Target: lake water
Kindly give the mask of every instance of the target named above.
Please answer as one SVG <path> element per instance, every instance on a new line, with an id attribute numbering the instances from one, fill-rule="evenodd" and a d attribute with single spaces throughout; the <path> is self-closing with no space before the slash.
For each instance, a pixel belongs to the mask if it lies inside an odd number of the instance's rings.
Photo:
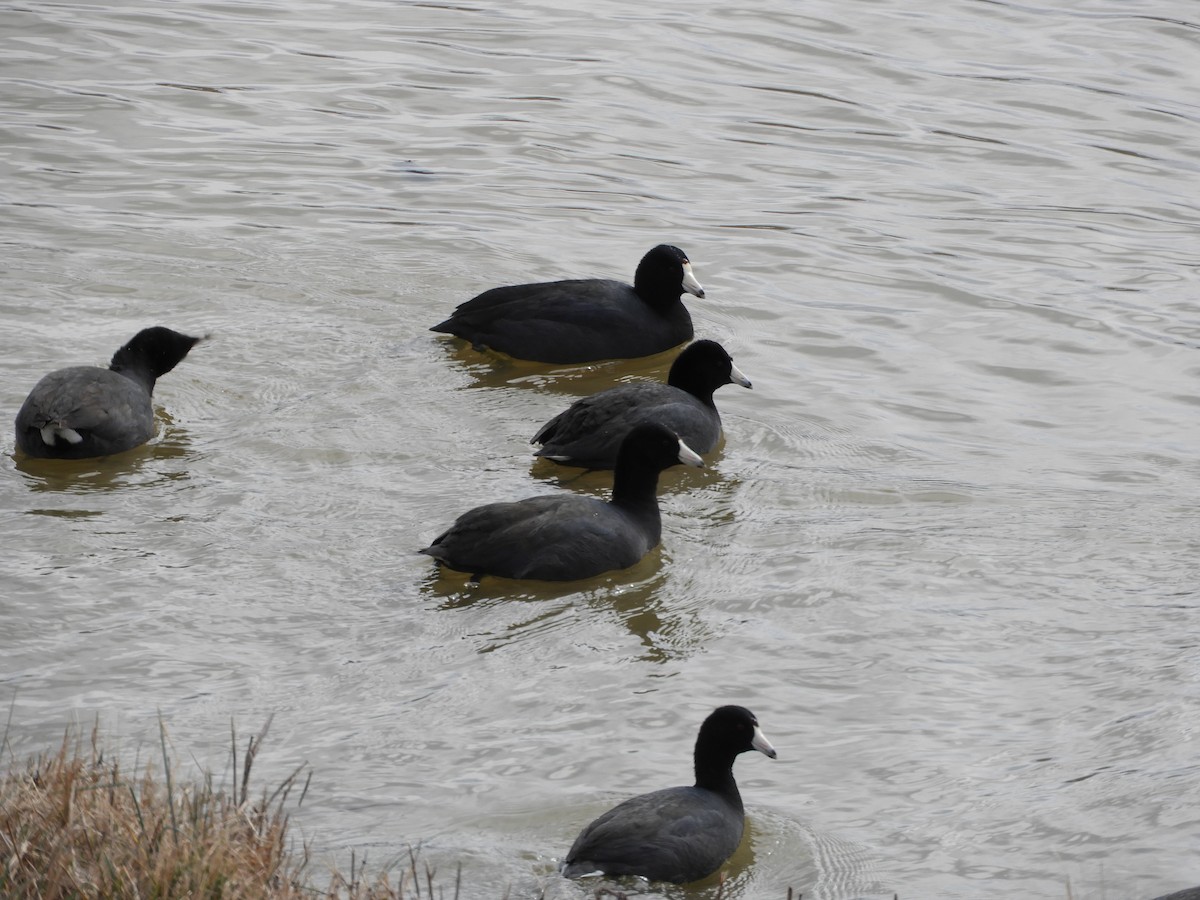
<path id="1" fill-rule="evenodd" d="M 307 760 L 316 774 L 293 823 L 322 860 L 385 865 L 415 845 L 444 874 L 463 862 L 466 898 L 590 896 L 553 872 L 581 824 L 626 795 L 689 780 L 695 727 L 714 705 L 740 702 L 756 711 L 780 758 L 744 755 L 736 766 L 751 825 L 723 895 L 748 900 L 879 898 L 1138 900 L 1200 882 L 1200 284 L 1200 7 L 1192 0 L 1017 2 L 628 2 L 52 2 L 4 5 L 0 38 L 2 405 L 12 416 L 40 374 L 67 364 L 100 363 L 144 325 L 212 335 L 157 387 L 160 433 L 147 447 L 107 460 L 50 466 L 16 458 L 8 425 L 0 486 L 0 701 L 12 708 L 9 741 L 18 758 L 53 744 L 69 722 L 101 727 L 126 752 L 154 755 L 160 713 L 186 771 L 223 766 L 231 721 L 247 735 L 275 716 L 259 765 L 265 783 Z M 469 505 L 565 489 L 604 495 L 609 476 L 533 464 L 527 438 L 574 398 L 630 378 L 663 378 L 672 356 L 558 369 L 487 358 L 426 330 L 456 304 L 493 285 L 589 275 L 629 279 L 641 254 L 664 240 L 687 251 L 708 298 L 687 298 L 699 336 L 721 340 L 755 387 L 718 392 L 727 438 L 704 471 L 673 469 L 662 478 L 663 546 L 635 568 L 566 587 L 438 576 L 418 550 Z M 714 882 L 643 896 L 714 898 Z"/>

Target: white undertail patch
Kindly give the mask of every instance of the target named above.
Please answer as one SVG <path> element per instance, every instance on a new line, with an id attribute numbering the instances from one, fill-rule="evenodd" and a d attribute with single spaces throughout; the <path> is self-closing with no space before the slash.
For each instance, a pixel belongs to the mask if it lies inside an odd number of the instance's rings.
<path id="1" fill-rule="evenodd" d="M 52 424 L 44 426 L 39 430 L 44 443 L 48 446 L 55 446 L 57 438 L 62 437 L 68 444 L 77 445 L 83 441 L 82 436 L 75 430 L 65 426 Z"/>

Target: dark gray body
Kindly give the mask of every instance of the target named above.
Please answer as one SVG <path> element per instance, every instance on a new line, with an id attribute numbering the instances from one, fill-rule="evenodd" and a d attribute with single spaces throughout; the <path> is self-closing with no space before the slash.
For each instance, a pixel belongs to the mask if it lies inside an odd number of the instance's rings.
<path id="1" fill-rule="evenodd" d="M 612 876 L 633 875 L 656 881 L 683 883 L 700 879 L 715 872 L 737 849 L 744 830 L 744 813 L 740 797 L 735 793 L 732 799 L 698 787 L 682 786 L 657 791 L 631 798 L 596 819 L 582 831 L 567 854 L 563 874 L 569 877 L 579 877 L 600 871 Z"/>
<path id="2" fill-rule="evenodd" d="M 662 352 L 693 338 L 692 318 L 679 298 L 685 290 L 704 296 L 691 274 L 687 257 L 676 247 L 660 244 L 645 255 L 637 268 L 634 285 L 606 279 L 578 279 L 495 287 L 458 306 L 450 317 L 430 329 L 464 338 L 477 349 L 491 349 L 519 359 L 556 364 L 567 364 L 607 359 L 634 358 Z"/>
<path id="3" fill-rule="evenodd" d="M 457 570 L 477 575 L 488 574 L 511 578 L 563 581 L 591 577 L 610 570 L 627 568 L 643 558 L 660 541 L 661 523 L 656 501 L 638 510 L 626 510 L 601 500 L 570 494 L 557 494 L 481 506 L 466 512 L 427 548 L 420 551 Z"/>
<path id="4" fill-rule="evenodd" d="M 28 396 L 16 417 L 16 446 L 27 455 L 42 458 L 77 459 L 107 455 L 128 450 L 149 440 L 154 434 L 154 420 L 150 394 L 142 384 L 115 372 L 97 367 L 79 366 L 58 370 L 43 377 Z M 75 445 L 60 436 L 50 445 L 43 440 L 42 428 L 59 424 L 78 433 L 83 440 Z"/>
<path id="5" fill-rule="evenodd" d="M 618 449 L 622 440 L 634 426 L 643 422 L 658 422 L 679 435 L 689 447 L 701 454 L 709 453 L 716 445 L 721 435 L 721 421 L 716 407 L 678 388 L 662 383 L 639 383 L 622 385 L 579 400 L 544 425 L 531 440 L 544 446 L 534 453 L 565 464 L 594 469 L 609 469 L 614 466 Z"/>
<path id="6" fill-rule="evenodd" d="M 479 577 L 486 574 L 512 578 L 564 581 L 591 577 L 610 570 L 630 567 L 658 544 L 662 529 L 656 493 L 659 472 L 679 462 L 701 467 L 701 458 L 661 425 L 644 424 L 634 429 L 624 440 L 614 472 L 612 497 L 608 502 L 568 493 L 533 497 L 514 502 L 492 503 L 469 510 L 421 552 L 449 567 Z"/>

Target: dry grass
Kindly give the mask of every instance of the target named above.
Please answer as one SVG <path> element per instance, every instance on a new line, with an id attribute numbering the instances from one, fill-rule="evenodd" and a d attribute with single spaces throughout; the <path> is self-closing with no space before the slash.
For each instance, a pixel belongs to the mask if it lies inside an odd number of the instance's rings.
<path id="1" fill-rule="evenodd" d="M 369 877 L 352 863 L 349 877 L 333 871 L 326 888 L 314 888 L 308 870 L 311 860 L 307 845 L 293 853 L 285 805 L 295 792 L 299 806 L 309 785 L 301 766 L 271 792 L 251 797 L 249 787 L 253 763 L 267 729 L 250 739 L 239 760 L 236 734 L 231 733 L 232 790 L 215 788 L 210 771 L 197 783 L 181 785 L 169 755 L 166 730 L 160 721 L 161 759 L 127 774 L 119 760 L 105 756 L 96 727 L 88 739 L 69 729 L 59 747 L 11 768 L 0 780 L 0 897 L 33 900 L 103 896 L 107 898 L 271 898 L 277 900 L 326 897 L 353 900 L 407 900 L 458 897 L 458 882 L 450 890 L 435 889 L 434 873 L 411 852 L 406 868 Z"/>

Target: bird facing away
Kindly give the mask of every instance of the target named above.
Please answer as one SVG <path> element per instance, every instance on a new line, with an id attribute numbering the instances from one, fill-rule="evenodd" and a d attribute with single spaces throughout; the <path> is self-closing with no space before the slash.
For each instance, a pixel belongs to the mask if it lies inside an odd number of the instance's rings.
<path id="1" fill-rule="evenodd" d="M 78 459 L 108 455 L 128 450 L 150 440 L 154 431 L 151 397 L 157 378 L 171 371 L 202 338 L 192 337 L 158 325 L 141 331 L 115 353 L 108 369 L 92 366 L 67 367 L 47 374 L 34 387 L 19 410 L 15 422 L 17 447 L 28 456 L 42 458 Z"/>
<path id="2" fill-rule="evenodd" d="M 422 551 L 444 566 L 471 574 L 476 580 L 486 574 L 511 578 L 562 581 L 581 579 L 634 565 L 661 541 L 661 522 L 656 493 L 659 472 L 677 463 L 701 467 L 701 458 L 669 430 L 658 424 L 644 424 L 631 431 L 621 446 L 615 470 L 611 500 L 606 501 L 565 492 L 479 506 L 459 516 L 452 526 Z"/>
<path id="3" fill-rule="evenodd" d="M 534 454 L 562 464 L 595 469 L 613 468 L 621 440 L 637 424 L 648 421 L 659 422 L 675 432 L 697 453 L 706 454 L 716 446 L 721 434 L 721 421 L 712 395 L 717 388 L 732 382 L 751 389 L 751 381 L 737 368 L 721 344 L 703 339 L 685 348 L 671 365 L 666 384 L 642 382 L 620 385 L 579 400 L 541 427 L 530 442 L 543 445 Z"/>
<path id="4" fill-rule="evenodd" d="M 662 244 L 647 252 L 638 265 L 632 286 L 616 280 L 580 279 L 495 287 L 458 306 L 450 318 L 430 328 L 468 340 L 476 349 L 491 349 L 522 360 L 558 364 L 641 357 L 664 351 L 693 338 L 691 315 L 679 298 L 684 291 L 703 299 L 705 292 L 694 276 L 687 256 L 678 247 Z"/>
<path id="5" fill-rule="evenodd" d="M 633 797 L 600 816 L 582 830 L 564 859 L 561 873 L 572 878 L 596 874 L 643 877 L 651 881 L 688 883 L 715 873 L 737 849 L 744 830 L 744 808 L 732 771 L 733 762 L 742 751 L 758 750 L 773 760 L 778 754 L 764 736 L 753 713 L 741 706 L 722 706 L 709 715 L 701 725 L 695 746 L 695 785 L 669 788 Z"/>

